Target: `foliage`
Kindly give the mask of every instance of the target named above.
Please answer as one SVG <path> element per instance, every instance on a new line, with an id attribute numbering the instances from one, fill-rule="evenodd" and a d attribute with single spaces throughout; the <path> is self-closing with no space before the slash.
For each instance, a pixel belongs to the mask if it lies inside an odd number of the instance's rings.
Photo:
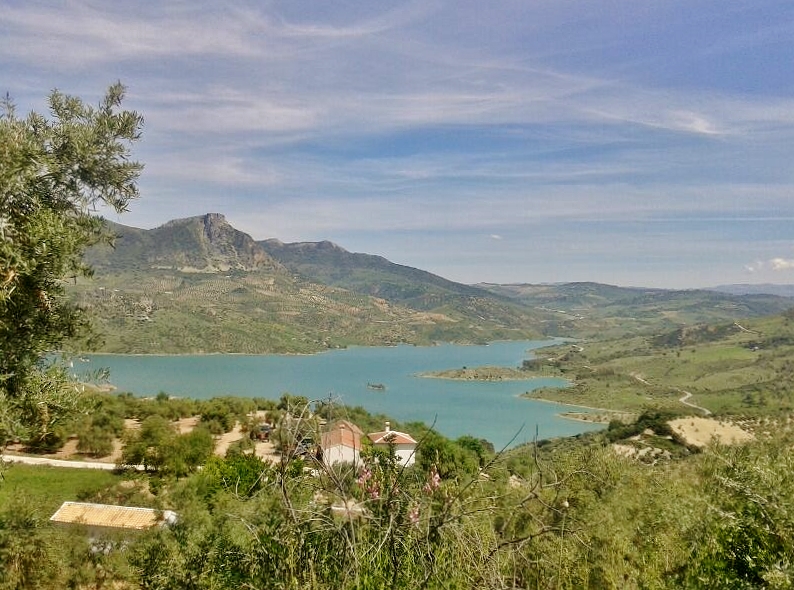
<path id="1" fill-rule="evenodd" d="M 705 488 L 709 502 L 709 508 L 700 522 L 689 531 L 688 538 L 692 544 L 693 564 L 681 572 L 680 578 L 686 585 L 707 588 L 791 588 L 794 584 L 794 513 L 792 509 L 794 497 L 794 461 L 788 448 L 778 444 L 766 444 L 736 449 L 715 449 L 704 465 L 705 474 L 713 484 Z"/>
<path id="2" fill-rule="evenodd" d="M 619 420 L 614 420 L 610 422 L 606 435 L 607 439 L 611 442 L 623 440 L 641 433 L 647 429 L 651 430 L 658 436 L 672 436 L 675 434 L 668 422 L 676 416 L 670 412 L 649 410 L 642 413 L 633 423 L 627 424 Z"/>
<path id="3" fill-rule="evenodd" d="M 502 587 L 512 577 L 515 560 L 530 563 L 522 554 L 539 536 L 555 534 L 563 507 L 559 501 L 564 484 L 554 472 L 539 467 L 532 482 L 520 493 L 506 494 L 501 484 L 493 484 L 488 478 L 460 472 L 446 480 L 434 465 L 428 471 L 400 466 L 393 452 L 370 449 L 365 453 L 363 466 L 327 466 L 287 454 L 275 468 L 260 467 L 255 489 L 251 487 L 253 459 L 212 459 L 204 470 L 191 479 L 207 498 L 205 504 L 185 503 L 184 517 L 174 529 L 153 533 L 135 547 L 131 557 L 146 588 L 192 587 L 199 588 L 371 588 Z M 492 461 L 484 466 L 486 472 L 499 467 Z"/>
<path id="4" fill-rule="evenodd" d="M 126 466 L 142 465 L 145 470 L 180 477 L 192 472 L 210 456 L 214 446 L 212 435 L 206 428 L 198 427 L 186 434 L 178 434 L 170 422 L 158 415 L 152 415 L 144 420 L 139 431 L 127 432 L 121 463 Z"/>
<path id="5" fill-rule="evenodd" d="M 0 512 L 0 562 L 3 566 L 0 570 L 0 588 L 28 588 L 38 586 L 39 579 L 48 575 L 47 566 L 49 549 L 46 537 L 42 534 L 40 524 L 30 505 L 17 497 Z"/>
<path id="6" fill-rule="evenodd" d="M 261 489 L 263 485 L 268 479 L 268 466 L 259 458 L 250 454 L 234 454 L 225 458 L 211 457 L 204 466 L 201 479 L 205 479 L 212 490 L 224 489 L 238 496 L 245 497 L 252 496 Z"/>
<path id="7" fill-rule="evenodd" d="M 0 551 L 26 572 L 27 587 L 57 588 L 70 586 L 117 587 L 126 583 L 144 588 L 456 588 L 791 588 L 794 547 L 794 486 L 790 429 L 783 420 L 769 427 L 777 431 L 775 438 L 738 448 L 711 447 L 702 453 L 650 466 L 620 457 L 597 436 L 527 445 L 493 456 L 487 453 L 485 463 L 472 471 L 466 460 L 456 469 L 434 465 L 402 468 L 392 452 L 365 448 L 361 465 L 328 465 L 287 453 L 275 466 L 245 453 L 206 460 L 204 469 L 179 480 L 146 474 L 136 486 L 119 485 L 117 476 L 80 470 L 46 470 L 59 475 L 29 479 L 27 473 L 45 470 L 14 465 L 0 491 Z M 165 507 L 179 511 L 179 524 L 129 540 L 124 551 L 93 554 L 79 532 L 49 530 L 44 517 L 61 501 L 57 494 L 95 501 Z M 455 458 L 454 447 L 468 450 L 476 463 L 475 441 L 427 438 L 422 441 L 444 452 L 423 454 Z M 150 476 L 159 482 L 160 494 L 147 500 L 138 491 Z M 96 490 L 96 483 L 77 491 L 78 478 L 107 477 L 107 490 Z M 8 485 L 34 492 L 25 509 Z M 23 587 L 5 571 L 0 587 Z M 162 418 L 152 417 L 152 430 Z"/>
<path id="8" fill-rule="evenodd" d="M 129 160 L 129 144 L 138 139 L 142 119 L 136 112 L 119 110 L 124 93 L 123 85 L 112 85 L 97 108 L 89 107 L 77 98 L 54 91 L 49 98 L 52 120 L 33 112 L 25 118 L 17 117 L 12 104 L 7 100 L 0 114 L 0 394 L 17 411 L 13 421 L 33 430 L 30 436 L 38 443 L 47 444 L 52 436 L 54 416 L 65 412 L 70 404 L 71 386 L 62 373 L 56 375 L 41 368 L 42 355 L 59 347 L 67 339 L 86 334 L 88 323 L 83 313 L 65 297 L 64 278 L 90 273 L 80 258 L 86 247 L 108 238 L 103 232 L 101 220 L 92 215 L 97 206 L 104 205 L 121 212 L 137 194 L 135 182 L 141 169 L 139 164 Z M 18 427 L 6 425 L 2 429 L 8 431 Z M 47 410 L 35 412 L 37 406 Z"/>
<path id="9" fill-rule="evenodd" d="M 463 444 L 453 442 L 431 430 L 420 436 L 421 444 L 416 451 L 416 462 L 425 473 L 435 469 L 439 471 L 442 477 L 447 478 L 465 474 L 471 476 L 477 472 L 480 466 L 481 455 L 471 445 L 468 439 L 464 439 Z M 482 458 L 486 458 L 483 453 Z"/>
<path id="10" fill-rule="evenodd" d="M 95 398 L 97 402 L 88 415 L 78 422 L 76 429 L 78 440 L 77 451 L 98 457 L 112 454 L 114 440 L 122 435 L 124 431 L 124 425 L 123 416 L 115 412 L 116 408 L 108 404 L 103 403 L 103 398 Z"/>

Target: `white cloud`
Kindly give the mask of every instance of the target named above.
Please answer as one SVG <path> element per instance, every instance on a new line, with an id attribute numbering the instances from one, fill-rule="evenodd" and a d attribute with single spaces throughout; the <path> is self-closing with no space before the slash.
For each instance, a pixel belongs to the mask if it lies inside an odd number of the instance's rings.
<path id="1" fill-rule="evenodd" d="M 760 273 L 765 271 L 778 272 L 792 270 L 794 270 L 794 259 L 788 259 L 781 257 L 776 257 L 766 260 L 767 261 L 758 260 L 750 264 L 745 265 L 745 270 L 751 273 Z"/>
<path id="2" fill-rule="evenodd" d="M 781 271 L 790 270 L 794 269 L 794 259 L 786 259 L 778 257 L 779 258 L 774 258 L 769 261 L 769 265 L 772 270 L 777 271 Z"/>

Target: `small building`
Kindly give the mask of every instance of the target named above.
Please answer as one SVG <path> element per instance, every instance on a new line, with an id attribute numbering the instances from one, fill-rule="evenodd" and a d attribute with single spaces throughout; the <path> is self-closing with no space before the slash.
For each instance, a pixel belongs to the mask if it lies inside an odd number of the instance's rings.
<path id="1" fill-rule="evenodd" d="M 393 446 L 397 460 L 401 465 L 408 466 L 412 465 L 415 461 L 415 454 L 417 445 L 417 441 L 407 433 L 391 430 L 389 422 L 385 422 L 385 427 L 384 431 L 370 433 L 367 435 L 375 447 L 386 448 Z"/>
<path id="2" fill-rule="evenodd" d="M 120 532 L 133 532 L 147 530 L 157 526 L 173 525 L 178 518 L 175 512 L 168 510 L 158 510 L 145 508 L 65 501 L 49 520 L 55 524 L 66 526 L 70 525 L 86 527 L 89 537 L 96 539 Z"/>
<path id="3" fill-rule="evenodd" d="M 364 433 L 357 425 L 345 420 L 341 420 L 334 423 L 330 429 L 322 433 L 321 440 L 322 457 L 325 465 L 331 465 L 337 463 L 349 463 L 357 466 L 360 460 L 361 440 Z"/>

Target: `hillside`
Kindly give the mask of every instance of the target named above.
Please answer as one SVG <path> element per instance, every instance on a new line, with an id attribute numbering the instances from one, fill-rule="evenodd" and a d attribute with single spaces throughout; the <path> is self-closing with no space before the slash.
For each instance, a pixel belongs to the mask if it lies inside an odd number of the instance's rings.
<path id="1" fill-rule="evenodd" d="M 360 253 L 352 253 L 331 242 L 326 241 L 318 242 L 283 243 L 278 240 L 271 239 L 258 242 L 271 256 L 293 272 L 309 280 L 385 299 L 417 309 L 432 309 L 451 302 L 479 297 L 488 297 L 489 293 L 476 287 L 453 282 L 423 270 L 393 263 L 382 257 Z"/>
<path id="2" fill-rule="evenodd" d="M 460 284 L 459 289 L 473 294 L 456 299 L 454 306 L 440 299 L 437 306 L 414 308 L 404 303 L 317 282 L 296 275 L 249 236 L 233 228 L 220 214 L 171 221 L 150 231 L 113 224 L 110 229 L 118 236 L 114 249 L 104 245 L 90 250 L 84 259 L 95 268 L 95 276 L 70 286 L 70 292 L 77 302 L 90 310 L 104 341 L 100 344 L 76 344 L 81 349 L 126 353 L 243 352 L 310 352 L 351 345 L 428 344 L 439 341 L 471 342 L 538 337 L 535 318 L 515 304 L 504 304 L 500 298 Z M 443 283 L 444 279 L 412 269 L 418 277 Z M 428 289 L 419 279 L 412 284 L 416 290 Z"/>
<path id="3" fill-rule="evenodd" d="M 395 305 L 405 306 L 416 310 L 444 315 L 460 321 L 484 322 L 495 327 L 530 326 L 541 331 L 551 315 L 541 310 L 532 310 L 508 297 L 477 287 L 454 282 L 426 271 L 393 263 L 383 257 L 361 253 L 352 253 L 329 241 L 289 243 L 271 239 L 258 242 L 272 257 L 295 274 L 308 281 L 348 290 L 360 294 L 384 299 Z"/>
<path id="4" fill-rule="evenodd" d="M 574 345 L 563 345 L 538 352 L 538 359 L 524 363 L 527 370 L 548 375 L 560 375 L 572 381 L 572 387 L 561 390 L 534 391 L 532 395 L 572 403 L 625 411 L 630 410 L 638 412 L 650 407 L 690 413 L 702 408 L 716 414 L 776 416 L 794 410 L 794 320 L 794 314 L 790 313 L 738 322 L 706 324 L 675 329 L 656 335 L 639 335 L 606 340 L 582 341 Z"/>
<path id="5" fill-rule="evenodd" d="M 793 306 L 790 298 L 759 294 L 735 295 L 704 290 L 679 291 L 618 287 L 593 283 L 571 283 L 548 285 L 464 285 L 416 268 L 395 264 L 379 256 L 350 252 L 328 241 L 286 244 L 274 239 L 259 242 L 232 227 L 220 213 L 171 221 L 150 231 L 109 223 L 111 231 L 118 236 L 114 247 L 98 246 L 86 253 L 85 261 L 94 267 L 96 275 L 68 287 L 78 304 L 90 309 L 104 343 L 76 344 L 76 348 L 120 353 L 263 352 L 311 352 L 350 345 L 429 344 L 436 342 L 480 343 L 494 340 L 556 336 L 586 338 L 657 333 L 708 322 L 737 321 L 781 312 Z"/>
<path id="6" fill-rule="evenodd" d="M 722 285 L 710 288 L 710 290 L 736 295 L 753 294 L 760 294 L 775 295 L 785 297 L 794 298 L 794 285 L 788 284 L 733 284 L 729 285 Z"/>
<path id="7" fill-rule="evenodd" d="M 624 287 L 587 282 L 555 284 L 482 284 L 478 286 L 500 296 L 504 296 L 535 310 L 552 313 L 555 319 L 545 329 L 546 333 L 593 338 L 617 337 L 624 334 L 657 333 L 678 327 L 730 320 L 734 321 L 783 313 L 794 306 L 794 299 L 761 293 L 733 294 L 702 289 L 676 290 Z"/>

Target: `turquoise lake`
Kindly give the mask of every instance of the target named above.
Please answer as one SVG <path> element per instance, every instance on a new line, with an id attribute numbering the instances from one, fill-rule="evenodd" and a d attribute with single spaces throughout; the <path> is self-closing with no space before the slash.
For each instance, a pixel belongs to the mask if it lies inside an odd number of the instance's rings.
<path id="1" fill-rule="evenodd" d="M 564 381 L 553 378 L 496 382 L 480 382 L 422 378 L 416 375 L 422 372 L 489 365 L 515 367 L 532 355 L 531 350 L 548 345 L 549 341 L 509 341 L 480 346 L 443 345 L 428 347 L 403 346 L 389 347 L 356 347 L 303 356 L 281 355 L 194 355 L 174 356 L 90 355 L 84 369 L 110 368 L 110 384 L 121 390 L 148 397 L 162 391 L 173 395 L 204 399 L 215 396 L 228 395 L 277 399 L 284 393 L 303 395 L 313 400 L 333 398 L 346 405 L 360 405 L 373 413 L 383 413 L 401 421 L 420 421 L 432 425 L 441 433 L 452 438 L 466 434 L 488 439 L 498 447 L 506 445 L 518 433 L 511 446 L 539 438 L 566 436 L 600 428 L 596 425 L 562 419 L 557 416 L 564 406 L 520 398 L 521 393 L 543 386 L 564 385 Z M 386 391 L 370 390 L 367 383 L 385 384 Z"/>

